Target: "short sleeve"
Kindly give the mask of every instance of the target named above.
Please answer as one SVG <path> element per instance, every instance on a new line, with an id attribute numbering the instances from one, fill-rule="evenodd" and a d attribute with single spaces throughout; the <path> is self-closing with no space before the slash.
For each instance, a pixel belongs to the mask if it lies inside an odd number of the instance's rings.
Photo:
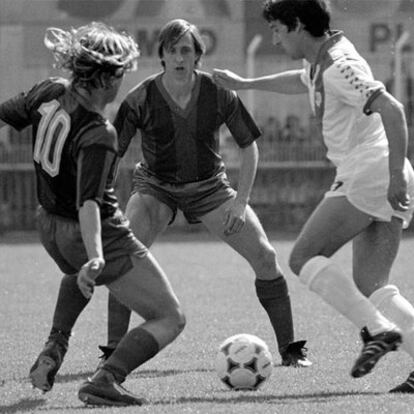
<path id="1" fill-rule="evenodd" d="M 65 88 L 64 81 L 57 78 L 51 78 L 35 84 L 30 90 L 22 92 L 10 99 L 0 104 L 0 119 L 10 125 L 17 130 L 21 130 L 33 123 L 34 118 L 38 115 L 37 111 L 38 107 L 45 99 L 50 100 L 61 93 Z"/>
<path id="2" fill-rule="evenodd" d="M 114 125 L 118 133 L 119 151 L 119 156 L 122 157 L 128 149 L 131 140 L 142 126 L 141 119 L 142 107 L 146 97 L 146 89 L 142 86 L 130 92 L 120 106 L 114 121 Z"/>
<path id="3" fill-rule="evenodd" d="M 219 106 L 224 115 L 224 121 L 238 145 L 242 148 L 249 146 L 254 141 L 261 136 L 261 132 L 252 117 L 235 91 L 224 89 L 219 89 Z"/>
<path id="4" fill-rule="evenodd" d="M 23 129 L 31 124 L 31 120 L 29 111 L 27 110 L 26 101 L 27 94 L 22 92 L 10 99 L 0 104 L 0 118 L 5 122 L 14 128 L 19 131 Z"/>
<path id="5" fill-rule="evenodd" d="M 104 197 L 104 193 L 108 182 L 112 180 L 116 156 L 115 153 L 102 146 L 90 146 L 82 149 L 79 154 L 78 161 L 78 167 L 77 206 L 78 210 L 87 200 L 93 200 L 100 204 L 102 203 Z"/>
<path id="6" fill-rule="evenodd" d="M 340 59 L 333 64 L 325 73 L 325 77 L 324 81 L 327 88 L 334 93 L 337 99 L 348 105 L 358 108 L 367 115 L 371 113 L 369 106 L 374 98 L 385 91 L 385 87 L 383 83 L 374 79 L 368 65 L 364 62 L 348 59 Z"/>

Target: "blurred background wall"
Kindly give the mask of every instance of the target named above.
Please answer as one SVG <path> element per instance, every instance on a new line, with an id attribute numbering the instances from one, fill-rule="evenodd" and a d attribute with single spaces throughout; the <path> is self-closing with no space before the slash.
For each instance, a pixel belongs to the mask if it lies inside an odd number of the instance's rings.
<path id="1" fill-rule="evenodd" d="M 211 71 L 214 67 L 228 68 L 242 75 L 261 75 L 301 66 L 301 62 L 293 62 L 271 43 L 271 32 L 261 16 L 262 0 L 0 0 L 0 101 L 8 98 L 46 77 L 61 74 L 52 67 L 52 57 L 43 44 L 45 28 L 52 26 L 67 28 L 98 20 L 128 31 L 136 37 L 142 53 L 138 71 L 127 76 L 117 101 L 109 109 L 108 116 L 113 117 L 120 102 L 130 88 L 150 75 L 161 70 L 157 52 L 157 37 L 161 27 L 171 18 L 185 18 L 200 28 L 207 46 L 207 52 L 202 65 L 202 70 Z M 263 130 L 264 136 L 258 141 L 261 151 L 261 161 L 252 200 L 266 226 L 281 228 L 299 228 L 319 200 L 332 178 L 333 170 L 325 158 L 323 143 L 313 124 L 313 119 L 306 96 L 289 97 L 265 92 L 242 92 L 241 96 Z M 385 83 L 391 93 L 396 89 L 395 66 L 395 44 L 405 31 L 410 36 L 403 48 L 399 84 L 410 130 L 410 142 L 413 136 L 414 112 L 414 28 L 414 0 L 331 0 L 332 28 L 343 30 L 370 64 L 376 77 Z M 12 130 L 3 129 L 0 134 L 0 229 L 34 228 L 35 190 L 30 153 L 30 130 L 19 134 Z M 134 164 L 139 157 L 139 139 L 134 150 L 130 151 L 123 164 L 124 179 L 118 184 L 121 203 L 125 202 L 130 190 L 129 178 Z M 236 185 L 238 152 L 224 127 L 222 133 L 222 152 L 228 164 L 230 177 Z M 254 38 L 257 46 L 249 64 L 247 51 Z M 179 219 L 176 225 L 184 225 Z"/>

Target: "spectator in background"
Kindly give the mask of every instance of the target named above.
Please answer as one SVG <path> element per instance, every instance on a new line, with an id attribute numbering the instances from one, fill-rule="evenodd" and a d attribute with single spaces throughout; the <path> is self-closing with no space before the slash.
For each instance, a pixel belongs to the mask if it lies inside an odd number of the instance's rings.
<path id="1" fill-rule="evenodd" d="M 279 141 L 281 133 L 281 125 L 279 119 L 274 116 L 269 116 L 264 124 L 262 128 L 263 131 L 262 138 L 259 142 L 259 146 L 266 143 L 273 144 L 273 145 Z"/>
<path id="2" fill-rule="evenodd" d="M 290 142 L 291 143 L 303 143 L 307 138 L 305 129 L 301 126 L 301 122 L 299 117 L 295 115 L 291 114 L 286 117 L 286 122 L 280 133 L 281 141 L 286 143 Z"/>
<path id="3" fill-rule="evenodd" d="M 273 116 L 269 116 L 266 121 L 262 127 L 263 132 L 262 137 L 258 142 L 258 146 L 262 163 L 263 162 L 272 161 L 277 160 L 279 156 L 278 143 L 280 142 L 281 130 L 281 126 L 278 118 Z"/>

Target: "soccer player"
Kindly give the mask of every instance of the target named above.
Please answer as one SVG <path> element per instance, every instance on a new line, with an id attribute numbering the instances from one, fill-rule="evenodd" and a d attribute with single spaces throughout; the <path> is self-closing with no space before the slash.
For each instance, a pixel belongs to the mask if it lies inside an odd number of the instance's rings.
<path id="1" fill-rule="evenodd" d="M 132 89 L 120 106 L 114 124 L 118 132 L 120 157 L 123 156 L 137 131 L 141 132 L 143 159 L 134 170 L 134 184 L 133 193 L 127 204 L 126 212 L 134 234 L 149 248 L 156 238 L 174 219 L 179 208 L 190 223 L 202 222 L 210 232 L 218 236 L 249 262 L 256 275 L 255 285 L 258 299 L 268 314 L 276 336 L 283 366 L 310 366 L 304 347 L 305 341 L 294 341 L 291 305 L 286 280 L 276 259 L 276 255 L 256 215 L 248 203 L 257 167 L 258 151 L 255 141 L 261 133 L 236 94 L 215 85 L 210 75 L 196 69 L 206 48 L 197 27 L 182 19 L 176 19 L 167 23 L 160 32 L 158 51 L 163 71 L 148 78 Z M 241 161 L 237 192 L 230 186 L 219 150 L 219 129 L 222 124 L 227 125 L 240 149 Z M 121 305 L 109 295 L 108 346 L 100 348 L 104 351 L 104 358 L 109 355 L 128 327 L 130 311 Z"/>
<path id="2" fill-rule="evenodd" d="M 370 372 L 382 355 L 397 348 L 403 336 L 405 349 L 414 357 L 414 309 L 393 285 L 389 285 L 389 274 L 399 247 L 402 230 L 411 221 L 414 205 L 414 172 L 406 157 L 407 145 L 407 128 L 403 105 L 386 91 L 382 83 L 374 79 L 369 66 L 342 32 L 330 30 L 330 12 L 324 0 L 267 0 L 264 6 L 263 15 L 272 30 L 274 43 L 282 46 L 287 54 L 294 59 L 304 59 L 304 68 L 251 79 L 245 79 L 229 71 L 215 70 L 214 79 L 221 85 L 233 89 L 251 88 L 288 94 L 309 93 L 312 108 L 321 126 L 328 157 L 336 167 L 336 177 L 332 186 L 306 223 L 297 239 L 290 256 L 290 267 L 300 280 L 361 329 L 361 335 L 364 343 L 361 354 L 351 370 L 352 377 L 360 377 Z M 353 283 L 330 257 L 349 240 L 353 241 Z M 407 382 L 391 390 L 395 392 L 414 392 L 414 373 Z"/>
<path id="3" fill-rule="evenodd" d="M 129 373 L 155 355 L 182 331 L 185 321 L 179 303 L 163 271 L 144 245 L 135 238 L 118 206 L 112 185 L 117 156 L 117 134 L 114 128 L 103 115 L 105 106 L 114 100 L 126 72 L 135 69 L 139 52 L 137 44 L 129 35 L 115 30 L 101 23 L 92 23 L 67 32 L 53 27 L 46 32 L 45 44 L 53 53 L 58 65 L 71 73 L 70 79 L 52 78 L 40 82 L 28 91 L 0 104 L 0 127 L 6 123 L 19 130 L 30 125 L 33 129 L 33 157 L 37 181 L 37 189 L 40 206 L 38 220 L 41 241 L 47 251 L 65 275 L 62 280 L 54 314 L 52 329 L 45 345 L 30 371 L 30 376 L 33 386 L 45 392 L 51 389 L 66 352 L 72 327 L 92 295 L 95 286 L 106 285 L 117 299 L 145 319 L 142 324 L 132 329 L 122 338 L 113 354 L 97 372 L 80 387 L 78 397 L 87 404 L 111 406 L 128 405 L 141 405 L 145 400 L 127 391 L 120 385 Z"/>

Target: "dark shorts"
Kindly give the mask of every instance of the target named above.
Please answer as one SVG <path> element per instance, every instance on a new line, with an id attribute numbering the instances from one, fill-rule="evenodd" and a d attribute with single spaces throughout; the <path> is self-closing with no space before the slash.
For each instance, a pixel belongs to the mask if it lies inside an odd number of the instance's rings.
<path id="1" fill-rule="evenodd" d="M 81 234 L 79 222 L 46 212 L 43 208 L 39 206 L 37 217 L 37 223 L 42 244 L 64 274 L 76 274 L 88 260 Z M 115 215 L 102 221 L 102 239 L 104 255 L 106 264 L 102 273 L 96 280 L 97 285 L 110 283 L 127 273 L 133 267 L 131 256 L 142 258 L 146 256 L 148 252 L 147 248 L 135 238 L 129 227 L 129 222 L 119 209 Z"/>
<path id="2" fill-rule="evenodd" d="M 182 211 L 187 221 L 191 224 L 200 223 L 199 218 L 208 213 L 216 209 L 230 199 L 235 198 L 236 192 L 230 185 L 229 181 L 225 172 L 221 172 L 216 175 L 205 180 L 182 184 L 174 184 L 165 182 L 150 174 L 145 168 L 138 164 L 133 175 L 133 193 L 147 194 L 152 196 L 169 207 L 173 212 L 173 222 L 178 209 Z"/>

